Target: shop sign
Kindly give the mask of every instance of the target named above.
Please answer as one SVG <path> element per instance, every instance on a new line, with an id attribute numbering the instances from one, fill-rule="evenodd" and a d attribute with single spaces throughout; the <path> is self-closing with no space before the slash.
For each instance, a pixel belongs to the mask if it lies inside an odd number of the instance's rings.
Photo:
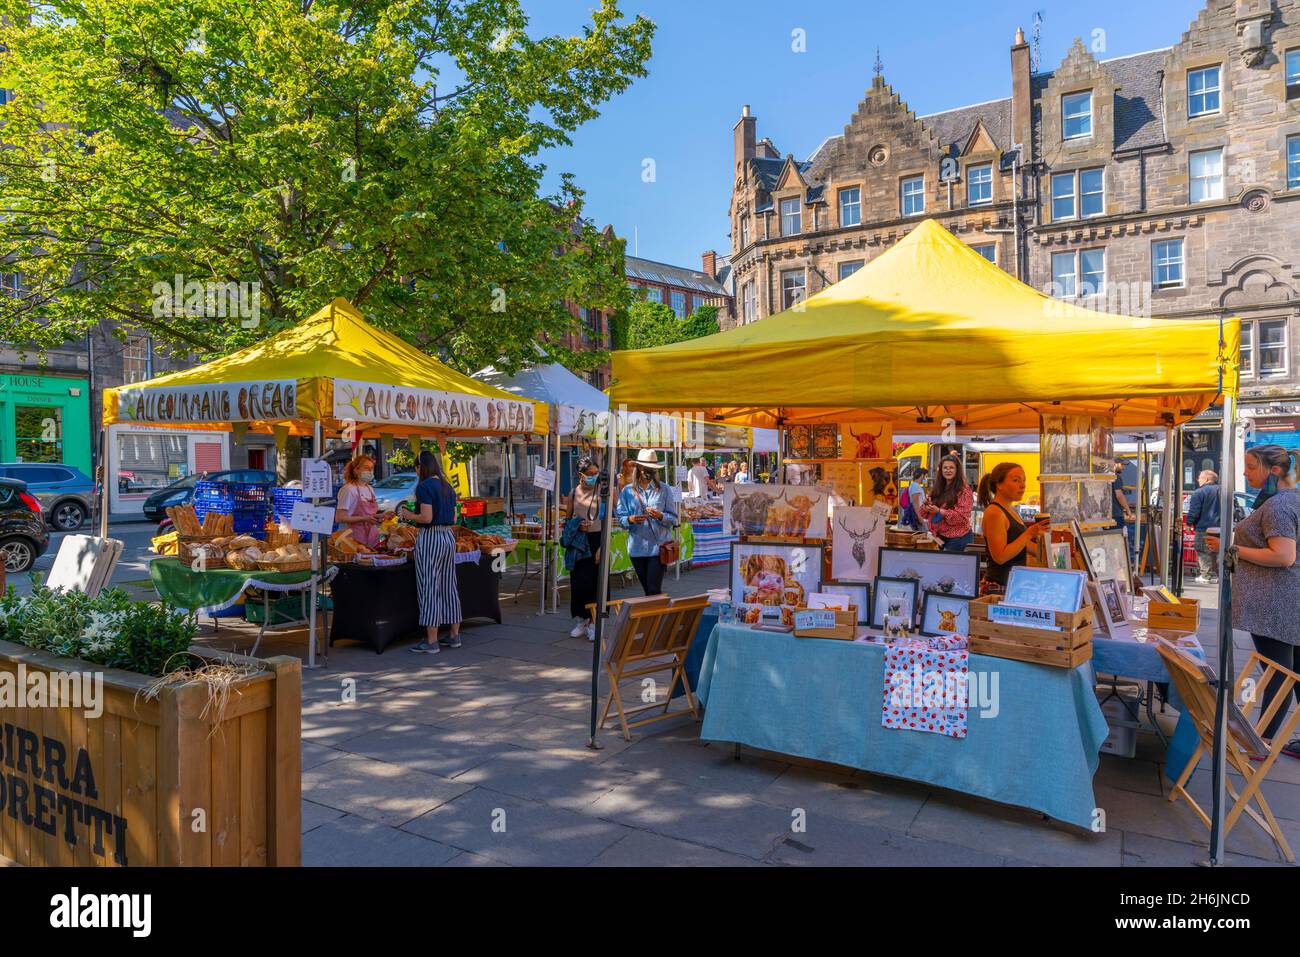
<path id="1" fill-rule="evenodd" d="M 337 379 L 334 383 L 333 415 L 338 420 L 429 427 L 431 431 L 440 429 L 486 433 L 530 433 L 534 431 L 534 408 L 532 402 L 492 398 L 410 387 Z"/>
<path id="2" fill-rule="evenodd" d="M 555 488 L 556 471 L 538 466 L 534 470 L 533 486 L 538 489 L 548 492 L 553 492 Z"/>
<path id="3" fill-rule="evenodd" d="M 1009 625 L 1056 631 L 1062 630 L 1055 624 L 1055 613 L 1048 609 L 1034 608 L 997 604 L 988 606 L 988 616 L 990 621 Z"/>
<path id="4" fill-rule="evenodd" d="M 680 431 L 678 417 L 653 413 L 619 410 L 615 412 L 590 410 L 572 406 L 560 406 L 560 434 L 572 435 L 601 446 L 607 443 L 611 415 L 615 416 L 615 428 L 616 444 L 623 447 L 667 448 L 676 447 Z"/>
<path id="5" fill-rule="evenodd" d="M 119 391 L 118 419 L 125 422 L 200 423 L 222 423 L 293 419 L 297 417 L 296 380 L 289 379 L 190 386 L 125 388 Z"/>
<path id="6" fill-rule="evenodd" d="M 329 498 L 332 494 L 332 477 L 329 463 L 323 459 L 311 458 L 303 458 L 301 462 L 302 497 L 306 499 Z"/>
<path id="7" fill-rule="evenodd" d="M 290 528 L 299 531 L 313 532 L 328 535 L 332 533 L 336 517 L 336 509 L 332 506 L 316 506 L 303 500 L 299 500 L 294 503 L 289 522 Z"/>

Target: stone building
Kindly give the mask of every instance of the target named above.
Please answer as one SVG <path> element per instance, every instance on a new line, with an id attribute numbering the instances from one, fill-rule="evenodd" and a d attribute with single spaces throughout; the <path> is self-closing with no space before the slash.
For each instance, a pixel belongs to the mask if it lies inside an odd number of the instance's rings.
<path id="1" fill-rule="evenodd" d="M 845 277 L 903 236 L 920 218 L 934 218 L 1000 267 L 1042 290 L 1106 311 L 1215 321 L 1232 314 L 1243 319 L 1243 411 L 1262 429 L 1300 429 L 1300 0 L 1211 0 L 1171 48 L 1101 60 L 1079 40 L 1053 72 L 1032 72 L 1029 46 L 1019 30 L 1010 50 L 1010 97 L 917 117 L 878 74 L 842 134 L 829 138 L 802 162 L 756 134 L 756 119 L 746 106 L 734 129 L 734 177 L 730 221 L 738 323 L 771 315 Z"/>

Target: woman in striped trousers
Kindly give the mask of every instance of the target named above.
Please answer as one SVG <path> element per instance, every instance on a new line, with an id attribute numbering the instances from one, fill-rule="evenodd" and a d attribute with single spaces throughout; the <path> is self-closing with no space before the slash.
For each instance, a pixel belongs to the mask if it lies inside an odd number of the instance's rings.
<path id="1" fill-rule="evenodd" d="M 416 488 L 416 522 L 420 529 L 413 555 L 416 568 L 420 624 L 426 628 L 426 639 L 411 648 L 412 652 L 432 654 L 440 652 L 438 632 L 441 625 L 450 625 L 450 634 L 445 642 L 452 648 L 461 648 L 460 629 L 462 611 L 457 588 L 455 565 L 455 540 L 451 528 L 455 520 L 456 495 L 443 474 L 438 456 L 423 450 L 418 458 L 417 473 L 420 480 Z"/>

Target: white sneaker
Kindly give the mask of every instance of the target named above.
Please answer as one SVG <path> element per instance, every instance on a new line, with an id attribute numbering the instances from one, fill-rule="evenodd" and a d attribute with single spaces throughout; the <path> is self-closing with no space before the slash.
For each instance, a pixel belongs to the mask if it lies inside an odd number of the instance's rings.
<path id="1" fill-rule="evenodd" d="M 588 623 L 585 628 L 586 637 L 589 642 L 594 642 L 596 637 L 594 623 Z"/>
<path id="2" fill-rule="evenodd" d="M 575 618 L 573 627 L 570 632 L 570 637 L 575 638 L 580 638 L 585 634 L 590 626 L 585 618 Z"/>

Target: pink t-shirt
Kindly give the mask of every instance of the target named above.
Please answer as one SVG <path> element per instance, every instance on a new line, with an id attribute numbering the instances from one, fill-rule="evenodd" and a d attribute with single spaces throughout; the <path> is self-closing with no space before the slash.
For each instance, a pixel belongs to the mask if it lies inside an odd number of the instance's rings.
<path id="1" fill-rule="evenodd" d="M 343 510 L 350 516 L 376 516 L 378 511 L 377 502 L 373 489 L 368 486 L 349 483 L 341 488 L 338 495 L 338 508 Z M 380 536 L 377 524 L 356 523 L 347 525 L 352 531 L 352 538 L 363 545 L 372 548 L 379 544 Z"/>

